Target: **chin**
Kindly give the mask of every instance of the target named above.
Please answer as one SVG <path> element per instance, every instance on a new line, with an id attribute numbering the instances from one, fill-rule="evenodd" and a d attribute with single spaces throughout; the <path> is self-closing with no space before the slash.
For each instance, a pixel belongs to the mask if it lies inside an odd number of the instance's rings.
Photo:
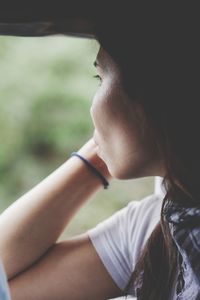
<path id="1" fill-rule="evenodd" d="M 124 171 L 126 170 L 123 170 L 112 168 L 108 166 L 109 173 L 110 173 L 113 178 L 121 180 L 125 180 L 135 178 L 133 177 L 129 174 L 126 174 L 128 173 Z"/>
<path id="2" fill-rule="evenodd" d="M 116 179 L 123 180 L 135 179 L 144 177 L 153 176 L 152 174 L 144 171 L 144 169 L 138 168 L 124 169 L 126 168 L 116 168 L 108 167 L 108 169 L 112 177 Z"/>

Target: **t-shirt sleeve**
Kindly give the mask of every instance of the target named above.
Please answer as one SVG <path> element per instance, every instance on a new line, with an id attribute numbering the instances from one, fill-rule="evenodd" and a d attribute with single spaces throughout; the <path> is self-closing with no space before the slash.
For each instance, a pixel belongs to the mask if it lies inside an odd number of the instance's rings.
<path id="1" fill-rule="evenodd" d="M 110 217 L 97 225 L 97 226 L 87 231 L 90 239 L 108 272 L 121 290 L 124 290 L 129 281 L 135 265 L 143 247 L 158 221 L 159 221 L 161 205 L 161 200 L 155 195 L 151 195 L 139 201 L 132 201 L 125 207 L 115 213 Z"/>

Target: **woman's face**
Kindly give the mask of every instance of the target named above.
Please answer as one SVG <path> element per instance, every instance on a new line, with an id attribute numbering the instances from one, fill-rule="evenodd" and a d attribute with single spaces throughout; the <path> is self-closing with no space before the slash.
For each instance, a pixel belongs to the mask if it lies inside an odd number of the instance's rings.
<path id="1" fill-rule="evenodd" d="M 100 48 L 95 64 L 97 70 L 97 74 L 101 79 L 101 83 L 94 97 L 91 109 L 91 115 L 95 128 L 94 135 L 94 139 L 98 147 L 98 154 L 105 162 L 112 176 L 121 179 L 126 179 L 149 176 L 163 176 L 163 169 L 161 161 L 156 150 L 155 143 L 152 139 L 148 125 L 145 121 L 144 115 L 141 107 L 128 97 L 121 84 L 121 74 L 116 64 L 106 51 Z"/>

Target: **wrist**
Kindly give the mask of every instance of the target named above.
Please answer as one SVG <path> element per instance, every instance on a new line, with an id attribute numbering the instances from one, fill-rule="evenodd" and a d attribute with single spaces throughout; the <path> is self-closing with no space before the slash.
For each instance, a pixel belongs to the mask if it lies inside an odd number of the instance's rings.
<path id="1" fill-rule="evenodd" d="M 78 152 L 78 153 L 90 162 L 107 180 L 111 180 L 112 178 L 112 177 L 109 172 L 107 166 L 103 160 L 98 156 L 97 151 L 97 146 L 94 141 L 93 139 L 90 139 L 83 147 L 82 146 Z"/>

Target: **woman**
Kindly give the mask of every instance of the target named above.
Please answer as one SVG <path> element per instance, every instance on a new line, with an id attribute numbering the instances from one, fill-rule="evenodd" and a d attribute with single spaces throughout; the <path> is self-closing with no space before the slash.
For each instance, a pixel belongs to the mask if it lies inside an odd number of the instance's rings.
<path id="1" fill-rule="evenodd" d="M 108 16 L 93 19 L 93 33 L 101 45 L 95 63 L 100 85 L 94 97 L 91 109 L 91 116 L 95 127 L 94 137 L 56 171 L 5 211 L 0 220 L 1 235 L 0 252 L 9 281 L 12 299 L 16 300 L 93 299 L 106 299 L 129 294 L 141 299 L 200 299 L 200 245 L 198 240 L 200 236 L 199 220 L 200 216 L 198 172 L 200 167 L 198 138 L 199 122 L 198 100 L 199 92 L 199 83 L 196 75 L 199 68 L 199 46 L 197 40 L 198 27 L 195 23 L 195 15 L 186 7 L 176 7 L 157 10 L 137 5 L 134 10 L 128 9 L 113 13 L 112 18 Z M 105 183 L 113 177 L 121 179 L 137 178 L 147 176 L 161 176 L 167 192 L 163 200 L 156 195 L 151 195 L 137 203 L 132 203 L 96 227 L 83 234 L 61 242 L 56 242 L 60 234 L 80 207 L 102 186 L 101 179 Z M 95 168 L 95 175 L 88 162 Z"/>

